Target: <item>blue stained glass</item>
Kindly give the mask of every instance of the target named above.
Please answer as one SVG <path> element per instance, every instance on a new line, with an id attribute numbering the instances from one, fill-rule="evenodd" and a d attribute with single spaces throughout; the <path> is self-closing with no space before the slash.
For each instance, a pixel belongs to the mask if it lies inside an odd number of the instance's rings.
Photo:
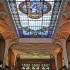
<path id="1" fill-rule="evenodd" d="M 17 29 L 20 37 L 23 37 L 23 33 L 21 29 Z"/>
<path id="2" fill-rule="evenodd" d="M 20 26 L 18 26 L 18 28 L 23 28 Z"/>
<path id="3" fill-rule="evenodd" d="M 57 2 L 56 5 L 57 6 L 59 6 L 61 4 Z"/>
<path id="4" fill-rule="evenodd" d="M 48 34 L 48 36 L 47 34 L 48 38 L 52 37 L 52 34 Z"/>
<path id="5" fill-rule="evenodd" d="M 59 11 L 62 0 L 55 0 L 57 1 L 51 0 L 44 0 L 46 1 L 42 0 L 25 0 L 27 1 L 23 0 L 14 0 L 16 1 L 12 0 L 7 0 L 9 4 L 11 12 L 11 13 L 13 16 L 15 22 L 15 26 L 17 31 L 18 36 L 21 38 L 51 38 L 53 35 L 55 30 L 56 24 L 57 26 L 56 22 L 58 18 L 57 16 L 58 16 Z"/>
<path id="6" fill-rule="evenodd" d="M 24 38 L 32 38 L 32 36 L 30 35 L 24 35 Z"/>
<path id="7" fill-rule="evenodd" d="M 37 1 L 37 2 L 40 1 L 40 0 L 29 0 L 32 1 L 36 2 Z"/>
<path id="8" fill-rule="evenodd" d="M 56 5 L 60 5 L 59 1 L 58 3 L 57 1 Z"/>
<path id="9" fill-rule="evenodd" d="M 49 30 L 52 31 L 52 27 L 50 27 Z"/>
<path id="10" fill-rule="evenodd" d="M 16 18 L 15 18 L 16 21 L 20 19 Z"/>
<path id="11" fill-rule="evenodd" d="M 59 11 L 54 11 L 54 15 L 56 15 L 58 12 Z"/>
<path id="12" fill-rule="evenodd" d="M 55 7 L 54 10 L 58 9 L 58 7 Z"/>
<path id="13" fill-rule="evenodd" d="M 30 13 L 35 14 L 40 14 L 42 10 L 42 7 L 41 7 L 43 4 L 43 2 L 30 2 Z"/>
<path id="14" fill-rule="evenodd" d="M 39 37 L 43 38 L 47 38 L 47 35 L 42 35 Z"/>
<path id="15" fill-rule="evenodd" d="M 61 1 L 59 0 L 58 0 L 56 1 Z"/>
<path id="16" fill-rule="evenodd" d="M 9 1 L 13 1 L 15 0 L 11 0 Z"/>
<path id="17" fill-rule="evenodd" d="M 52 18 L 53 21 L 57 20 L 55 19 L 57 18 Z"/>
<path id="18" fill-rule="evenodd" d="M 17 9 L 13 7 L 12 6 L 11 10 L 14 11 Z"/>
<path id="19" fill-rule="evenodd" d="M 54 15 L 52 16 L 56 18 L 56 15 Z"/>
<path id="20" fill-rule="evenodd" d="M 17 25 L 17 26 L 21 26 L 18 22 Z"/>
<path id="21" fill-rule="evenodd" d="M 18 15 L 14 15 L 14 17 L 18 17 Z"/>
<path id="22" fill-rule="evenodd" d="M 52 21 L 52 23 L 55 23 L 55 21 Z"/>
<path id="23" fill-rule="evenodd" d="M 55 11 L 58 11 L 60 9 L 56 8 Z"/>
<path id="24" fill-rule="evenodd" d="M 12 15 L 17 15 L 17 12 L 15 11 L 10 10 L 12 11 Z"/>
<path id="25" fill-rule="evenodd" d="M 11 7 L 15 6 L 15 5 L 12 1 L 10 4 Z"/>
<path id="26" fill-rule="evenodd" d="M 53 34 L 50 32 L 47 34 L 50 36 Z"/>
<path id="27" fill-rule="evenodd" d="M 19 23 L 19 21 L 14 21 L 17 23 Z"/>
<path id="28" fill-rule="evenodd" d="M 51 26 L 55 26 L 55 23 L 52 23 Z"/>

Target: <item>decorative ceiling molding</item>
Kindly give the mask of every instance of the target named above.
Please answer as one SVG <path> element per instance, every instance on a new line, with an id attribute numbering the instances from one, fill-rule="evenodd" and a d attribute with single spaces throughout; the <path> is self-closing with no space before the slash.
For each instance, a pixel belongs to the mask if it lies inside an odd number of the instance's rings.
<path id="1" fill-rule="evenodd" d="M 59 25 L 60 26 L 62 26 L 68 22 L 70 22 L 70 19 L 66 21 Z"/>
<path id="2" fill-rule="evenodd" d="M 64 13 L 65 18 L 66 17 L 70 17 L 70 12 L 66 12 L 68 13 Z"/>
<path id="3" fill-rule="evenodd" d="M 45 53 L 47 54 L 43 53 L 44 54 L 40 53 L 41 54 L 37 53 L 30 54 L 28 53 L 15 50 L 12 50 L 15 55 L 17 56 L 17 54 L 19 54 L 21 59 L 50 59 L 50 55 L 52 54 L 49 53 Z"/>
<path id="4" fill-rule="evenodd" d="M 6 16 L 6 13 L 4 12 L 0 12 L 0 18 Z"/>
<path id="5" fill-rule="evenodd" d="M 37 54 L 49 54 L 47 53 L 53 54 L 54 53 L 56 49 L 61 48 L 60 46 L 53 44 L 45 44 L 37 43 L 39 44 L 36 43 L 32 44 L 34 43 L 28 44 L 24 44 L 20 43 L 17 45 L 12 45 L 11 48 L 12 49 L 24 52 L 29 54 L 33 54 L 34 56 L 35 52 Z"/>

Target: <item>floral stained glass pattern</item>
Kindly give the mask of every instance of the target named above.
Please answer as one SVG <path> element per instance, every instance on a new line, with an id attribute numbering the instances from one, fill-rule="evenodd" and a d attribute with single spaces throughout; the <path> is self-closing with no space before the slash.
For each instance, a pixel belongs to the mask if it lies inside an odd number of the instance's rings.
<path id="1" fill-rule="evenodd" d="M 15 26 L 17 33 L 20 39 L 21 38 L 52 38 L 55 30 L 55 28 L 57 24 L 56 24 L 58 17 L 58 16 L 60 12 L 60 10 L 62 3 L 63 0 L 14 0 L 16 1 L 12 0 L 7 0 L 8 2 L 9 8 L 11 12 Z"/>

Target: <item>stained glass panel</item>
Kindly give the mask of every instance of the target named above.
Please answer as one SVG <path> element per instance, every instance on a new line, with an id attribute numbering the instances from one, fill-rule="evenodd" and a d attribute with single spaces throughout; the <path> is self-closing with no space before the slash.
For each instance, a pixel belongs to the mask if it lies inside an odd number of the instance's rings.
<path id="1" fill-rule="evenodd" d="M 59 15 L 62 2 L 62 0 L 14 0 L 16 1 L 12 0 L 7 0 L 9 5 L 10 10 L 14 21 L 15 22 L 15 26 L 17 33 L 20 39 L 21 38 L 52 38 L 53 35 L 55 30 L 56 24 L 57 26 L 56 22 L 58 18 L 58 14 Z"/>

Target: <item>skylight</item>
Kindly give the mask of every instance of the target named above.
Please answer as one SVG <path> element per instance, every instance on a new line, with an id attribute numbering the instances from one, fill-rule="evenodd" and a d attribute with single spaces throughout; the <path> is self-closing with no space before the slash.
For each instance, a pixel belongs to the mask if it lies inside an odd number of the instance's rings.
<path id="1" fill-rule="evenodd" d="M 9 5 L 10 11 L 12 15 L 12 17 L 14 21 L 16 30 L 19 37 L 20 38 L 52 38 L 53 34 L 54 34 L 55 28 L 57 24 L 56 24 L 60 10 L 61 5 L 62 1 L 63 0 L 7 0 Z"/>

